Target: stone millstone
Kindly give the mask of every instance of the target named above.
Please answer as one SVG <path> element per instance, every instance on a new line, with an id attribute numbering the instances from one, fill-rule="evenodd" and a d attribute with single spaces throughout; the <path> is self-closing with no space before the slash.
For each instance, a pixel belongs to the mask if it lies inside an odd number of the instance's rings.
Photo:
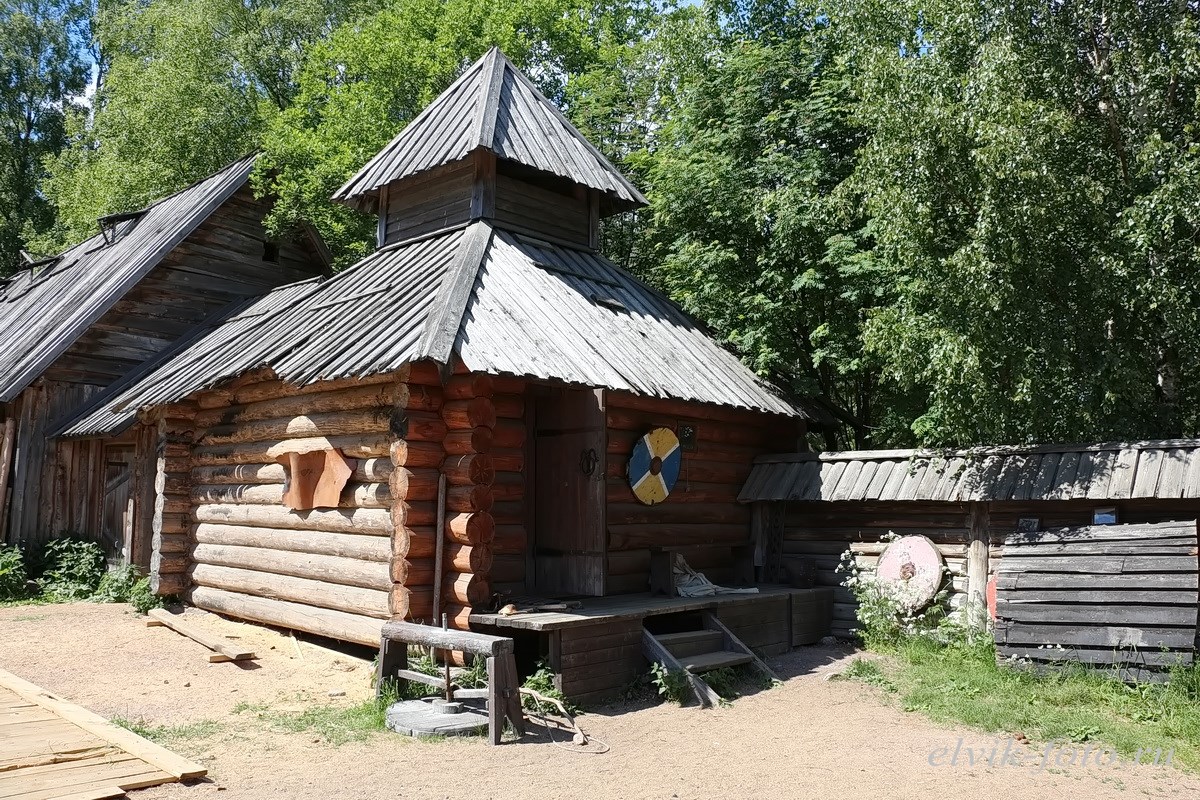
<path id="1" fill-rule="evenodd" d="M 487 729 L 488 719 L 486 714 L 469 708 L 463 708 L 456 713 L 443 713 L 432 702 L 425 700 L 407 700 L 394 703 L 387 710 L 385 720 L 387 727 L 396 732 L 416 737 L 478 735 L 485 733 Z"/>

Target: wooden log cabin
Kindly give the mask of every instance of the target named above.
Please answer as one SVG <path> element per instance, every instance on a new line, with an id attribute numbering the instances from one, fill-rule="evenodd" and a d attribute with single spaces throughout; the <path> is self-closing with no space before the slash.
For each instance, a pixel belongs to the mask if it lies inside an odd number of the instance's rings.
<path id="1" fill-rule="evenodd" d="M 109 554 L 149 568 L 154 466 L 157 456 L 153 430 L 139 423 L 113 427 L 99 437 L 55 439 L 60 424 L 82 413 L 106 388 L 121 385 L 180 342 L 205 329 L 211 316 L 272 288 L 329 271 L 325 248 L 311 232 L 275 241 L 261 225 L 269 203 L 254 198 L 248 181 L 255 159 L 250 156 L 193 185 L 142 210 L 100 219 L 100 233 L 55 257 L 28 266 L 0 284 L 0 327 L 6 346 L 0 357 L 0 417 L 3 433 L 0 449 L 0 540 L 33 547 L 68 531 L 103 542 Z"/>
<path id="2" fill-rule="evenodd" d="M 1080 659 L 1108 663 L 1115 648 L 1137 646 L 1141 663 L 1163 646 L 1193 650 L 1197 572 L 1195 521 L 1200 517 L 1200 440 L 1162 440 L 1142 442 L 981 448 L 958 452 L 904 450 L 785 454 L 760 457 L 739 496 L 762 521 L 773 547 L 766 561 L 803 559 L 815 565 L 817 583 L 835 587 L 833 633 L 852 637 L 856 623 L 856 603 L 838 571 L 840 553 L 850 550 L 862 567 L 872 567 L 884 549 L 886 534 L 926 536 L 937 546 L 950 572 L 949 607 L 978 628 L 987 624 L 986 607 L 996 616 L 999 651 L 1037 655 L 1036 649 L 1065 647 Z M 1016 573 L 1032 570 L 1039 576 L 1022 582 L 1042 590 L 1014 600 L 1006 612 L 1004 596 L 987 598 L 989 579 L 1001 594 L 1017 587 Z M 1190 595 L 1191 631 L 1163 631 L 1166 609 Z M 1020 557 L 1006 582 L 1004 555 L 1008 549 Z M 1048 562 L 1030 563 L 1029 552 L 1054 555 Z M 1099 629 L 1088 634 L 1075 619 Z M 1187 535 L 1171 523 L 1186 523 Z M 1013 612 L 1022 603 L 1025 613 Z"/>
<path id="3" fill-rule="evenodd" d="M 716 613 L 767 653 L 790 646 L 791 597 L 784 588 L 751 595 L 685 598 L 648 595 L 652 562 L 676 551 L 716 583 L 754 577 L 751 511 L 735 501 L 755 457 L 801 437 L 807 414 L 753 374 L 680 309 L 597 252 L 600 219 L 644 204 L 643 197 L 497 49 L 471 67 L 337 193 L 336 200 L 378 215 L 378 251 L 344 273 L 275 290 L 219 326 L 134 385 L 110 393 L 78 427 L 96 431 L 136 416 L 159 431 L 155 579 L 159 593 L 184 594 L 196 606 L 250 620 L 374 646 L 388 618 L 434 622 L 515 636 L 524 668 L 548 658 L 568 696 L 589 702 L 619 691 L 646 669 L 640 645 L 645 618 Z M 655 428 L 679 440 L 648 472 L 673 474 L 655 484 L 658 503 L 640 502 L 626 474 L 634 449 Z M 577 599 L 570 613 L 494 614 L 498 604 L 527 597 Z"/>

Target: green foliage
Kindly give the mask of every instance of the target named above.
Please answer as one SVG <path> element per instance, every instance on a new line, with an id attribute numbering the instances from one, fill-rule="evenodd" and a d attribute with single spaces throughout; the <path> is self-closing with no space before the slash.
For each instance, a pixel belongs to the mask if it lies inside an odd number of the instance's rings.
<path id="1" fill-rule="evenodd" d="M 165 598 L 155 595 L 151 590 L 149 577 L 138 579 L 129 589 L 127 600 L 138 613 L 145 614 L 152 609 L 163 608 L 166 604 Z"/>
<path id="2" fill-rule="evenodd" d="M 1081 667 L 1042 674 L 997 663 L 994 646 L 989 638 L 956 638 L 940 642 L 925 636 L 905 639 L 886 662 L 863 662 L 889 665 L 886 669 L 851 666 L 845 674 L 858 670 L 856 677 L 891 688 L 906 711 L 919 712 L 939 722 L 962 723 L 988 731 L 1022 734 L 1034 741 L 1100 742 L 1127 756 L 1162 748 L 1163 754 L 1174 748 L 1174 763 L 1193 770 L 1200 770 L 1200 705 L 1196 694 L 1200 672 L 1196 667 L 1176 667 L 1168 684 L 1129 685 Z"/>
<path id="3" fill-rule="evenodd" d="M 567 711 L 572 711 L 576 707 L 567 701 L 561 691 L 554 684 L 554 673 L 546 663 L 540 662 L 534 672 L 530 674 L 522 684 L 522 688 L 530 689 L 544 696 L 562 702 Z M 537 699 L 527 695 L 522 695 L 522 704 L 527 710 L 536 711 L 548 711 L 542 707 Z"/>
<path id="4" fill-rule="evenodd" d="M 386 711 L 392 704 L 404 698 L 396 693 L 395 685 L 389 682 L 379 696 L 350 705 L 327 704 L 313 705 L 301 711 L 277 711 L 270 704 L 254 705 L 241 703 L 233 709 L 235 713 L 252 712 L 257 719 L 279 730 L 291 733 L 314 733 L 330 744 L 335 745 L 365 741 L 375 733 L 386 729 Z"/>
<path id="5" fill-rule="evenodd" d="M 29 578 L 25 563 L 24 553 L 18 547 L 0 544 L 0 601 L 13 600 L 24 598 L 28 594 L 27 583 Z"/>
<path id="6" fill-rule="evenodd" d="M 675 670 L 669 669 L 657 662 L 651 662 L 650 667 L 650 681 L 656 687 L 658 694 L 668 701 L 683 705 L 690 691 L 690 687 L 686 673 L 681 670 Z"/>
<path id="7" fill-rule="evenodd" d="M 38 584 L 43 595 L 48 599 L 58 602 L 87 599 L 97 592 L 106 573 L 106 563 L 103 549 L 95 542 L 68 535 L 48 541 L 42 549 L 38 561 L 41 566 Z"/>
<path id="8" fill-rule="evenodd" d="M 135 590 L 140 581 L 146 581 L 145 586 L 148 591 L 148 579 L 142 577 L 141 573 L 137 566 L 132 564 L 122 564 L 104 573 L 95 591 L 89 598 L 95 602 L 114 603 L 132 602 Z"/>
<path id="9" fill-rule="evenodd" d="M 845 678 L 862 681 L 869 684 L 877 686 L 891 692 L 895 692 L 895 686 L 885 676 L 877 663 L 871 660 L 856 657 L 840 675 Z"/>
<path id="10" fill-rule="evenodd" d="M 43 160 L 58 153 L 67 143 L 64 114 L 73 113 L 86 84 L 87 70 L 78 48 L 78 39 L 86 36 L 88 4 L 74 0 L 5 0 L 0 3 L 0 276 L 7 275 L 21 264 L 20 249 L 34 247 L 28 242 L 46 231 L 53 222 L 53 210 L 40 189 L 45 175 Z"/>

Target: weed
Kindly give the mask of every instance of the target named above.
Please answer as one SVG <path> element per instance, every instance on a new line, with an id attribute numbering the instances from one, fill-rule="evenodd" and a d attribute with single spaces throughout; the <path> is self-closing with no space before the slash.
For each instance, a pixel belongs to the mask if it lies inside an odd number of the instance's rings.
<path id="1" fill-rule="evenodd" d="M 138 566 L 131 564 L 123 564 L 104 573 L 95 591 L 88 599 L 96 602 L 115 603 L 130 602 L 135 589 L 141 580 L 146 580 L 145 587 L 148 593 L 149 585 L 148 579 L 143 579 Z"/>
<path id="2" fill-rule="evenodd" d="M 671 670 L 657 662 L 652 662 L 650 666 L 651 682 L 657 689 L 659 695 L 669 701 L 683 705 L 690 687 L 686 672 L 679 670 Z"/>
<path id="3" fill-rule="evenodd" d="M 378 698 L 371 698 L 350 706 L 328 705 L 313 706 L 300 712 L 277 712 L 264 705 L 240 704 L 234 708 L 235 713 L 253 712 L 258 719 L 279 730 L 290 733 L 313 732 L 332 745 L 340 745 L 350 742 L 367 740 L 372 734 L 385 730 L 387 709 L 400 698 L 395 691 L 394 686 L 385 685 L 384 690 Z"/>
<path id="4" fill-rule="evenodd" d="M 554 683 L 554 673 L 546 663 L 539 662 L 534 672 L 527 677 L 521 686 L 545 696 L 562 702 L 565 708 L 574 713 L 578 708 L 568 701 Z M 528 710 L 539 711 L 539 701 L 527 695 L 522 695 L 523 706 Z"/>
<path id="5" fill-rule="evenodd" d="M 868 659 L 855 658 L 842 674 L 846 678 L 858 680 L 878 687 L 890 692 L 895 692 L 895 687 L 889 679 L 885 676 L 877 663 Z"/>
<path id="6" fill-rule="evenodd" d="M 211 720 L 204 720 L 177 726 L 156 726 L 148 724 L 144 718 L 129 719 L 120 717 L 114 717 L 110 721 L 146 739 L 161 743 L 179 742 L 185 740 L 203 740 L 213 736 L 222 730 L 221 724 Z"/>
<path id="7" fill-rule="evenodd" d="M 99 544 L 68 534 L 45 543 L 38 560 L 42 570 L 37 582 L 43 595 L 55 601 L 85 600 L 97 591 L 105 574 L 106 568 L 104 553 Z"/>
<path id="8" fill-rule="evenodd" d="M 25 562 L 24 553 L 18 547 L 0 544 L 0 601 L 20 600 L 28 595 L 27 582 L 29 578 Z"/>
<path id="9" fill-rule="evenodd" d="M 733 668 L 723 667 L 706 672 L 701 676 L 705 682 L 725 700 L 730 700 L 738 697 L 737 685 L 741 680 L 738 674 Z"/>

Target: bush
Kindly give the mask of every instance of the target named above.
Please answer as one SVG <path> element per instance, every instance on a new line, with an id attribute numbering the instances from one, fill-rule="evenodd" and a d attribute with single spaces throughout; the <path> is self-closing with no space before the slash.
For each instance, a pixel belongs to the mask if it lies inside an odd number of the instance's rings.
<path id="1" fill-rule="evenodd" d="M 106 571 L 105 555 L 99 544 L 70 536 L 66 536 L 46 542 L 39 560 L 42 566 L 42 572 L 38 584 L 46 598 L 57 601 L 81 600 L 91 597 L 99 588 Z"/>
<path id="2" fill-rule="evenodd" d="M 23 552 L 17 546 L 0 545 L 0 601 L 20 599 L 26 597 L 28 576 Z"/>
<path id="3" fill-rule="evenodd" d="M 650 664 L 651 682 L 656 688 L 659 694 L 669 701 L 683 705 L 690 687 L 686 673 L 681 670 L 671 670 L 656 661 Z"/>
<path id="4" fill-rule="evenodd" d="M 89 599 L 97 602 L 112 603 L 131 602 L 134 588 L 142 578 L 140 571 L 136 565 L 130 564 L 123 564 L 108 571 L 103 575 L 95 592 Z"/>
<path id="5" fill-rule="evenodd" d="M 152 593 L 149 578 L 144 577 L 134 583 L 129 592 L 128 601 L 139 613 L 145 614 L 150 610 L 164 607 L 165 599 Z"/>

